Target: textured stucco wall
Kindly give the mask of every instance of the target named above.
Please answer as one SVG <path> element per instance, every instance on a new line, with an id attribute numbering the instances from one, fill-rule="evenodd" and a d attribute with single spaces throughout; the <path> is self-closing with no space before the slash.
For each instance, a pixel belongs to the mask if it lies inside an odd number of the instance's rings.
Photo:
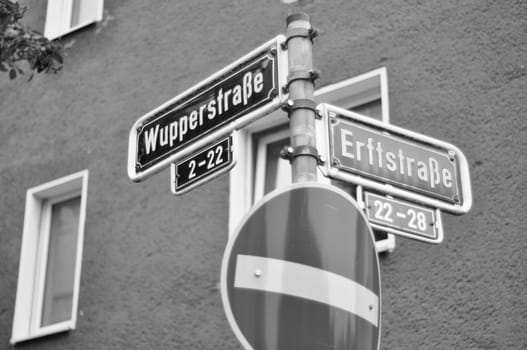
<path id="1" fill-rule="evenodd" d="M 168 171 L 139 184 L 132 184 L 125 175 L 129 130 L 135 119 L 284 30 L 288 7 L 277 1 L 172 1 L 106 0 L 104 21 L 63 39 L 68 48 L 64 71 L 56 76 L 36 76 L 29 85 L 23 78 L 11 81 L 4 75 L 0 84 L 0 325 L 0 349 L 8 349 L 14 307 L 26 188 L 84 169 L 90 169 L 87 215 L 77 329 L 68 333 L 28 342 L 15 346 L 22 349 L 240 349 L 224 317 L 218 288 L 220 264 L 227 237 L 228 213 L 228 181 L 227 174 L 181 198 L 170 195 Z M 321 32 L 314 45 L 315 66 L 323 72 L 318 87 L 384 66 L 388 69 L 391 123 L 456 144 L 465 152 L 470 164 L 475 204 L 469 214 L 457 217 L 444 214 L 445 241 L 437 246 L 397 238 L 397 250 L 381 258 L 383 296 L 382 349 L 527 349 L 526 240 L 527 214 L 525 169 L 527 165 L 527 70 L 527 3 L 523 1 L 323 1 L 305 0 L 293 7 L 307 12 Z"/>

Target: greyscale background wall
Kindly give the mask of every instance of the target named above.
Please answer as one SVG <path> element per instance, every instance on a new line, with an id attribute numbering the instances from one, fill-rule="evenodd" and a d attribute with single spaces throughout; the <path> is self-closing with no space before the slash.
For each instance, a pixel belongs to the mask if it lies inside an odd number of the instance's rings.
<path id="1" fill-rule="evenodd" d="M 221 259 L 227 240 L 229 188 L 227 174 L 179 198 L 170 195 L 167 171 L 139 184 L 133 184 L 126 175 L 129 129 L 136 119 L 284 30 L 287 11 L 300 10 L 308 13 L 321 32 L 314 45 L 314 65 L 323 72 L 317 88 L 383 66 L 388 70 L 391 123 L 452 143 L 463 150 L 470 164 L 474 203 L 471 213 L 463 216 L 443 215 L 445 241 L 438 247 L 398 237 L 395 252 L 381 256 L 382 290 L 382 349 L 527 349 L 527 269 L 526 206 L 527 130 L 527 3 L 523 1 L 402 1 L 299 1 L 290 7 L 278 1 L 172 1 L 106 0 L 103 21 L 63 38 L 67 54 L 64 70 L 57 76 L 36 76 L 29 85 L 24 78 L 11 81 L 5 75 L 0 82 L 0 346 L 8 350 L 14 309 L 26 189 L 87 168 L 90 172 L 77 330 L 15 345 L 22 349 L 240 349 L 223 313 L 218 285 Z"/>

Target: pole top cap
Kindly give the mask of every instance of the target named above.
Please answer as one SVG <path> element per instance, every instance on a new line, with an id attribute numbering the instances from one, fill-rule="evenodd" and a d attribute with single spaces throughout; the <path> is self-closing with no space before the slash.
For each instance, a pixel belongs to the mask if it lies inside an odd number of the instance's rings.
<path id="1" fill-rule="evenodd" d="M 299 20 L 304 20 L 308 22 L 310 22 L 310 18 L 308 14 L 301 12 L 297 12 L 299 13 L 292 13 L 287 16 L 286 21 L 287 25 L 288 25 L 293 22 Z"/>

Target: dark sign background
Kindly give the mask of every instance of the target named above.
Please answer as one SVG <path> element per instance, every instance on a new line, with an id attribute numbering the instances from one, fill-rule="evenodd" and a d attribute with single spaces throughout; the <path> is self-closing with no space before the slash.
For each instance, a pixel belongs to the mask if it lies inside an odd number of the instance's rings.
<path id="1" fill-rule="evenodd" d="M 159 112 L 147 123 L 142 127 L 137 136 L 137 162 L 136 166 L 140 171 L 148 168 L 201 137 L 238 118 L 256 109 L 274 98 L 272 90 L 277 88 L 277 59 L 266 51 L 248 63 L 236 69 L 227 77 L 223 76 L 212 86 L 207 86 L 190 96 L 185 97 Z M 146 155 L 146 146 L 144 138 L 145 133 L 159 125 L 159 132 L 164 127 L 198 109 L 217 97 L 217 93 L 221 88 L 225 91 L 237 85 L 242 85 L 243 76 L 248 72 L 252 72 L 253 76 L 259 72 L 263 73 L 263 90 L 257 93 L 253 92 L 246 105 L 241 104 L 236 106 L 230 105 L 228 111 L 216 116 L 211 120 L 206 117 L 203 118 L 203 124 L 197 126 L 193 131 L 189 128 L 182 142 L 178 138 L 171 147 L 158 145 L 155 150 Z"/>
<path id="2" fill-rule="evenodd" d="M 233 161 L 231 147 L 232 137 L 229 137 L 224 140 L 198 153 L 193 155 L 182 162 L 177 164 L 176 179 L 176 190 L 180 191 L 203 178 L 224 168 L 230 165 Z M 218 146 L 221 150 L 221 155 L 217 151 Z M 210 158 L 209 152 L 213 151 L 212 158 Z M 193 176 L 191 179 L 191 169 L 193 169 Z M 193 165 L 189 164 L 194 161 Z"/>

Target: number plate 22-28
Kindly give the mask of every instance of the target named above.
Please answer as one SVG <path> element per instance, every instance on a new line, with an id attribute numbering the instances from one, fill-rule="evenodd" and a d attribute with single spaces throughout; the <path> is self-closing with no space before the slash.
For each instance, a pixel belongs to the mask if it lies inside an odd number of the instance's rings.
<path id="1" fill-rule="evenodd" d="M 365 197 L 366 215 L 373 227 L 386 230 L 388 232 L 407 237 L 431 243 L 439 243 L 442 239 L 442 232 L 440 220 L 440 216 L 437 210 L 430 209 L 417 204 L 397 199 L 387 197 L 375 194 L 369 192 L 365 192 Z"/>

